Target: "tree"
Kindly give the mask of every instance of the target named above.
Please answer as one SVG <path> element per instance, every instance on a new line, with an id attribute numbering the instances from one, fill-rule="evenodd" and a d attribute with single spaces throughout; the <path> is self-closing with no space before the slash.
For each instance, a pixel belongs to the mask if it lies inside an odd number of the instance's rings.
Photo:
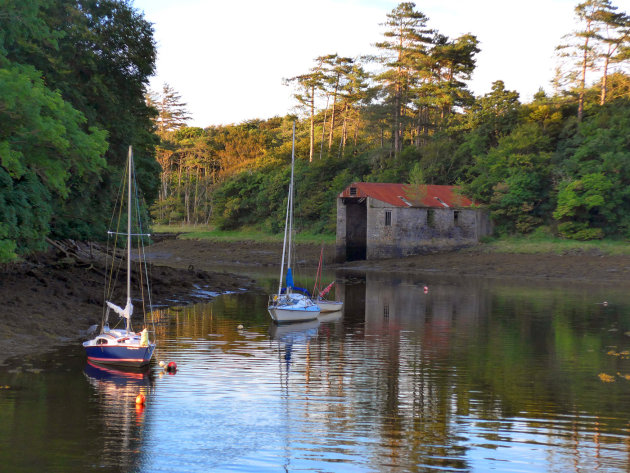
<path id="1" fill-rule="evenodd" d="M 94 128 L 84 131 L 85 117 L 62 99 L 59 93 L 47 89 L 39 73 L 31 66 L 12 65 L 0 69 L 0 88 L 3 92 L 0 101 L 0 172 L 3 185 L 0 189 L 0 221 L 4 222 L 0 228 L 0 248 L 4 248 L 4 257 L 10 256 L 13 248 L 22 253 L 42 247 L 44 239 L 48 234 L 50 222 L 54 220 L 52 202 L 64 201 L 72 195 L 71 182 L 77 179 L 98 181 L 100 172 L 106 167 L 103 156 L 107 147 L 105 131 Z"/>
<path id="2" fill-rule="evenodd" d="M 314 149 L 315 127 L 315 102 L 316 90 L 321 89 L 323 85 L 324 76 L 322 70 L 323 59 L 318 57 L 316 66 L 312 68 L 309 73 L 298 76 L 285 80 L 286 83 L 296 82 L 298 86 L 299 91 L 293 95 L 301 106 L 308 108 L 310 124 L 309 143 L 309 162 L 313 162 Z"/>
<path id="3" fill-rule="evenodd" d="M 583 117 L 587 72 L 597 68 L 599 59 L 604 59 L 604 72 L 602 80 L 602 104 L 605 100 L 607 71 L 611 59 L 620 50 L 619 46 L 628 41 L 628 20 L 624 14 L 615 13 L 616 8 L 607 0 L 586 0 L 576 6 L 575 13 L 582 26 L 580 30 L 565 36 L 567 43 L 560 45 L 556 48 L 562 58 L 567 58 L 573 62 L 568 65 L 566 76 L 568 82 L 577 88 L 578 102 L 577 118 L 580 122 Z"/>
<path id="4" fill-rule="evenodd" d="M 402 148 L 402 139 L 405 127 L 406 110 L 411 99 L 410 94 L 413 85 L 417 78 L 418 71 L 425 71 L 423 65 L 428 54 L 427 48 L 431 43 L 431 30 L 427 28 L 428 18 L 422 13 L 415 10 L 415 3 L 407 2 L 398 5 L 391 13 L 387 14 L 387 21 L 382 25 L 386 27 L 384 34 L 386 40 L 376 43 L 376 47 L 383 51 L 383 55 L 380 59 L 387 69 L 376 78 L 382 85 L 387 103 L 391 109 L 392 115 L 392 130 L 394 153 L 397 154 Z"/>
<path id="5" fill-rule="evenodd" d="M 331 54 L 320 57 L 316 60 L 321 61 L 323 77 L 323 82 L 326 94 L 332 98 L 332 104 L 330 124 L 328 139 L 328 152 L 331 152 L 333 141 L 335 125 L 338 113 L 337 106 L 337 100 L 342 90 L 347 82 L 353 66 L 354 60 L 348 57 L 342 57 L 337 54 Z"/>
<path id="6" fill-rule="evenodd" d="M 168 198 L 168 186 L 172 164 L 172 159 L 176 152 L 176 146 L 172 140 L 172 136 L 175 132 L 183 127 L 190 118 L 186 107 L 187 103 L 182 102 L 181 97 L 178 92 L 168 84 L 164 82 L 161 95 L 154 92 L 146 94 L 146 99 L 147 105 L 157 111 L 154 121 L 158 136 L 160 141 L 155 149 L 157 161 L 161 168 L 161 184 L 158 198 L 161 202 Z"/>
<path id="7" fill-rule="evenodd" d="M 106 166 L 101 172 L 99 179 L 71 175 L 68 185 L 70 193 L 67 198 L 53 201 L 54 218 L 50 223 L 51 234 L 56 237 L 87 238 L 103 238 L 115 196 L 115 184 L 124 166 L 128 146 L 133 145 L 139 183 L 146 198 L 150 200 L 154 198 L 158 187 L 159 170 L 153 156 L 154 138 L 150 119 L 151 111 L 143 100 L 148 79 L 155 71 L 155 49 L 152 26 L 125 0 L 51 0 L 46 2 L 33 1 L 23 2 L 22 13 L 29 9 L 35 14 L 36 27 L 9 27 L 10 31 L 30 32 L 27 37 L 7 47 L 7 59 L 15 63 L 31 65 L 40 72 L 48 89 L 58 91 L 63 100 L 82 113 L 86 120 L 82 128 L 96 127 L 107 132 Z M 42 24 L 48 33 L 42 33 Z"/>
<path id="8" fill-rule="evenodd" d="M 175 131 L 185 126 L 190 117 L 187 109 L 187 105 L 176 90 L 168 84 L 164 82 L 161 94 L 152 93 L 148 94 L 147 99 L 148 104 L 157 110 L 157 115 L 154 120 L 157 130 L 158 136 L 163 137 L 169 132 Z"/>
<path id="9" fill-rule="evenodd" d="M 630 233 L 630 155 L 627 129 L 630 127 L 630 102 L 626 99 L 608 103 L 596 112 L 587 115 L 567 141 L 558 151 L 560 161 L 557 172 L 560 179 L 558 194 L 558 203 L 553 216 L 560 221 L 559 231 L 568 238 L 585 239 L 618 234 L 627 237 Z"/>
<path id="10" fill-rule="evenodd" d="M 602 26 L 600 34 L 597 37 L 601 45 L 598 56 L 603 61 L 601 85 L 600 105 L 604 105 L 607 97 L 608 87 L 609 68 L 611 64 L 617 63 L 617 64 L 630 60 L 630 54 L 628 54 L 630 47 L 630 16 L 624 13 L 616 13 L 617 8 L 610 5 L 606 8 L 602 9 L 597 12 L 597 17 Z"/>

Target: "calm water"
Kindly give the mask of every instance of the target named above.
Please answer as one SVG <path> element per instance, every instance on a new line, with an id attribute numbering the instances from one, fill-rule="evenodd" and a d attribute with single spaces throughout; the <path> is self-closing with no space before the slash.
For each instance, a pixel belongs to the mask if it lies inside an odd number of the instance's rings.
<path id="1" fill-rule="evenodd" d="M 0 368 L 0 470 L 11 472 L 188 472 L 233 471 L 390 472 L 443 471 L 557 472 L 624 471 L 630 470 L 630 380 L 630 301 L 622 289 L 565 286 L 504 284 L 475 280 L 441 281 L 401 276 L 349 274 L 339 288 L 347 310 L 315 322 L 288 326 L 273 326 L 266 311 L 266 294 L 230 294 L 193 307 L 166 309 L 170 322 L 159 326 L 157 360 L 175 361 L 180 369 L 175 375 L 164 374 L 156 364 L 147 372 L 124 373 L 87 365 L 80 347 L 65 347 L 45 357 L 13 361 Z M 137 409 L 134 401 L 138 392 L 147 395 L 146 407 Z"/>

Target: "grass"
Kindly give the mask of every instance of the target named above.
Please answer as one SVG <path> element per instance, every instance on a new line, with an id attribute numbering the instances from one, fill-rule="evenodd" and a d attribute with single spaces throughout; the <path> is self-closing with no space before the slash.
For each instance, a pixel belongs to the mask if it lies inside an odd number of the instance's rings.
<path id="1" fill-rule="evenodd" d="M 627 256 L 630 255 L 630 244 L 626 241 L 609 239 L 589 241 L 580 241 L 564 239 L 540 232 L 534 232 L 533 234 L 522 236 L 505 236 L 485 240 L 482 246 L 477 248 L 487 252 L 502 253 L 539 254 L 585 254 L 618 256 L 623 255 Z"/>
<path id="2" fill-rule="evenodd" d="M 218 230 L 211 226 L 197 225 L 199 226 L 181 225 L 154 225 L 152 229 L 154 233 L 181 233 L 180 238 L 230 242 L 245 241 L 249 240 L 263 242 L 283 242 L 283 233 L 274 234 L 251 228 L 247 229 L 228 231 Z M 295 239 L 297 243 L 328 244 L 335 244 L 335 234 L 315 234 L 307 232 L 299 232 Z"/>
<path id="3" fill-rule="evenodd" d="M 619 256 L 618 255 L 630 256 L 630 243 L 626 241 L 609 239 L 592 241 L 579 241 L 564 239 L 554 236 L 546 229 L 539 229 L 531 234 L 523 236 L 506 236 L 485 239 L 480 246 L 475 247 L 475 251 L 482 251 L 490 253 L 550 254 L 585 254 Z M 273 234 L 252 228 L 235 231 L 225 231 L 217 230 L 210 226 L 158 225 L 154 225 L 153 229 L 154 233 L 183 233 L 179 238 L 200 239 L 234 242 L 250 240 L 268 242 L 283 242 L 283 233 Z M 326 244 L 335 244 L 335 234 L 314 234 L 306 232 L 300 232 L 296 238 L 297 243 Z"/>

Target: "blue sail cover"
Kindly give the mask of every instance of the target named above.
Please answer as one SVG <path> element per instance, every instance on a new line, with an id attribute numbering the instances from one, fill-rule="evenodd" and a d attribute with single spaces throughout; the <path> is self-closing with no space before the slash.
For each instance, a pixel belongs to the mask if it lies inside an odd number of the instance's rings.
<path id="1" fill-rule="evenodd" d="M 295 286 L 294 285 L 291 289 L 294 291 L 292 292 L 300 292 L 304 294 L 308 297 L 311 297 L 311 295 L 308 289 Z M 287 290 L 288 289 L 284 287 L 282 288 L 281 289 L 281 294 L 285 294 Z"/>
<path id="2" fill-rule="evenodd" d="M 310 293 L 307 289 L 298 287 L 294 285 L 293 277 L 291 268 L 289 268 L 286 275 L 286 287 L 281 289 L 281 293 L 284 294 L 288 288 L 302 293 L 309 297 L 310 297 Z"/>
<path id="3" fill-rule="evenodd" d="M 294 286 L 291 268 L 288 268 L 286 276 L 286 287 L 289 288 L 293 288 Z"/>

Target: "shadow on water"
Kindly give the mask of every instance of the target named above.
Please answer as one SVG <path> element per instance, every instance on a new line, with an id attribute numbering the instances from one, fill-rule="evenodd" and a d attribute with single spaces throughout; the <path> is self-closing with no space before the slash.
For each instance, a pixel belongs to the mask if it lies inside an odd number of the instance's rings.
<path id="1" fill-rule="evenodd" d="M 0 369 L 0 463 L 15 471 L 176 471 L 444 471 L 627 471 L 630 466 L 630 437 L 627 413 L 630 409 L 630 304 L 625 293 L 608 287 L 512 282 L 397 274 L 339 272 L 336 298 L 344 299 L 345 311 L 302 324 L 276 325 L 269 320 L 266 293 L 226 294 L 210 303 L 164 309 L 161 313 L 167 322 L 159 326 L 157 360 L 176 361 L 179 371 L 170 377 L 153 365 L 149 371 L 130 373 L 86 364 L 80 348 L 68 347 L 36 360 L 16 360 Z M 141 392 L 147 397 L 146 408 L 137 408 L 133 399 Z M 274 286 L 273 275 L 259 281 L 270 291 Z"/>

